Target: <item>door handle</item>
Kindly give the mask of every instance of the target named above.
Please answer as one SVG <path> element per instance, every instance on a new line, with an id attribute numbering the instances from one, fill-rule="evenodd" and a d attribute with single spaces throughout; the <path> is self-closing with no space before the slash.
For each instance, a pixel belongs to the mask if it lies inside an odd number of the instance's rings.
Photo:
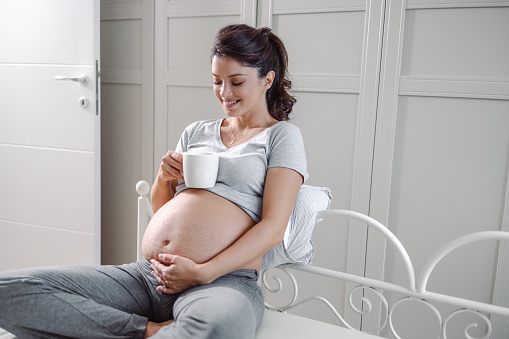
<path id="1" fill-rule="evenodd" d="M 59 76 L 55 76 L 55 80 L 66 80 L 78 82 L 82 85 L 85 86 L 88 82 L 89 78 L 85 75 L 81 75 L 78 77 L 73 77 Z"/>

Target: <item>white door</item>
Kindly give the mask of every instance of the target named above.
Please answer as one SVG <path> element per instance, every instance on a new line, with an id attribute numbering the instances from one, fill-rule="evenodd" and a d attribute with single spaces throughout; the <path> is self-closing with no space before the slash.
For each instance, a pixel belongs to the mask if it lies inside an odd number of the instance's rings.
<path id="1" fill-rule="evenodd" d="M 62 264 L 100 264 L 100 136 L 99 85 L 97 78 L 99 67 L 99 0 L 70 1 L 66 0 L 0 0 L 0 157 L 1 161 L 0 178 L 0 271 L 21 267 Z M 89 81 L 57 80 L 57 77 L 85 78 Z"/>

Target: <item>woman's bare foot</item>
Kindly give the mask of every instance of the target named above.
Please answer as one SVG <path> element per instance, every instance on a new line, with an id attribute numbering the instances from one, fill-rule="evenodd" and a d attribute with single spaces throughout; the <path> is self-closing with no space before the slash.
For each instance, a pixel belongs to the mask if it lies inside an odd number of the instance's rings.
<path id="1" fill-rule="evenodd" d="M 174 320 L 169 320 L 169 321 L 158 323 L 148 321 L 145 333 L 144 339 L 147 338 L 149 338 L 158 332 L 161 328 L 170 324 L 174 322 Z"/>

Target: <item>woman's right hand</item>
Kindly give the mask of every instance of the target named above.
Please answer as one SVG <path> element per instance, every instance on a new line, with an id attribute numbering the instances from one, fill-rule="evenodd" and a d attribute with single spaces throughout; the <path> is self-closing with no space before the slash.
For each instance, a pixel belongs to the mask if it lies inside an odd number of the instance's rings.
<path id="1" fill-rule="evenodd" d="M 183 171 L 183 158 L 182 153 L 172 151 L 168 151 L 166 155 L 162 159 L 158 175 L 162 180 L 168 181 L 176 179 L 184 179 L 181 172 Z"/>

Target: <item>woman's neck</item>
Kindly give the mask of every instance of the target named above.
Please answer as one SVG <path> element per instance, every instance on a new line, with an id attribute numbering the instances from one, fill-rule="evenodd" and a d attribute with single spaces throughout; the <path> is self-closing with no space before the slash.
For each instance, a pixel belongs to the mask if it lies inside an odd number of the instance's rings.
<path id="1" fill-rule="evenodd" d="M 266 114 L 262 115 L 258 115 L 255 117 L 251 116 L 247 117 L 245 115 L 237 117 L 233 117 L 229 119 L 229 123 L 234 125 L 233 126 L 236 130 L 241 131 L 248 129 L 260 128 L 264 128 L 268 127 L 274 123 L 275 119 L 267 112 Z"/>

